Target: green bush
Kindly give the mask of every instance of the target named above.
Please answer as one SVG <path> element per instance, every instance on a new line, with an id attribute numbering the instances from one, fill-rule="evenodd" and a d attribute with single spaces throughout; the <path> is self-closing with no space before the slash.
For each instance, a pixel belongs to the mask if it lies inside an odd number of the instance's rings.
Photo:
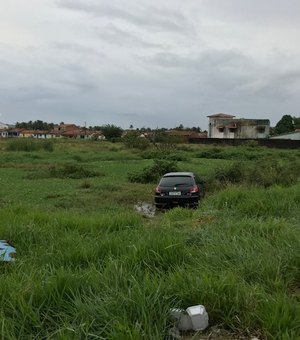
<path id="1" fill-rule="evenodd" d="M 37 170 L 31 171 L 27 174 L 24 178 L 32 180 L 40 179 L 53 178 L 58 178 L 83 179 L 92 177 L 103 176 L 103 174 L 86 168 L 82 165 L 80 165 L 73 163 L 68 163 L 66 164 L 52 164 L 46 167 Z M 87 185 L 83 185 L 81 186 L 87 188 Z"/>
<path id="2" fill-rule="evenodd" d="M 53 165 L 49 167 L 49 169 L 50 177 L 61 178 L 71 178 L 76 179 L 92 177 L 99 176 L 99 173 L 89 169 L 86 169 L 84 166 L 72 163 L 68 163 L 59 166 Z"/>
<path id="3" fill-rule="evenodd" d="M 215 178 L 221 182 L 226 183 L 239 183 L 243 181 L 245 177 L 245 164 L 241 162 L 237 162 L 226 168 L 217 169 L 215 173 Z"/>
<path id="4" fill-rule="evenodd" d="M 216 159 L 240 160 L 257 160 L 262 158 L 266 156 L 266 152 L 263 148 L 259 149 L 252 146 L 248 145 L 249 146 L 229 147 L 225 147 L 221 148 L 219 147 L 214 147 L 200 152 L 195 155 L 199 158 Z"/>
<path id="5" fill-rule="evenodd" d="M 178 168 L 176 162 L 168 160 L 159 160 L 157 158 L 152 166 L 145 167 L 141 172 L 135 172 L 129 173 L 128 178 L 130 182 L 145 183 L 152 183 L 157 182 L 160 177 L 164 174 L 168 172 L 178 171 Z"/>
<path id="6" fill-rule="evenodd" d="M 182 153 L 181 153 L 175 152 L 177 153 L 172 153 L 167 156 L 166 157 L 167 160 L 177 161 L 181 161 L 183 162 L 188 161 L 188 157 Z"/>
<path id="7" fill-rule="evenodd" d="M 126 147 L 131 149 L 133 148 L 141 150 L 146 150 L 150 145 L 150 143 L 148 139 L 141 137 L 140 138 L 140 133 L 136 131 L 129 131 L 122 139 L 122 141 Z"/>
<path id="8" fill-rule="evenodd" d="M 193 146 L 192 148 L 190 145 L 182 144 L 184 145 L 180 144 L 182 145 L 177 145 L 177 149 L 181 151 L 188 152 L 194 152 Z"/>
<path id="9" fill-rule="evenodd" d="M 163 152 L 165 153 L 155 150 L 151 150 L 153 151 L 146 151 L 141 154 L 142 158 L 147 159 L 162 159 L 176 161 L 187 161 L 188 159 L 188 157 L 182 152 Z"/>
<path id="10" fill-rule="evenodd" d="M 259 145 L 257 140 L 250 140 L 248 141 L 243 145 L 251 148 L 255 148 L 259 146 L 257 145 Z"/>

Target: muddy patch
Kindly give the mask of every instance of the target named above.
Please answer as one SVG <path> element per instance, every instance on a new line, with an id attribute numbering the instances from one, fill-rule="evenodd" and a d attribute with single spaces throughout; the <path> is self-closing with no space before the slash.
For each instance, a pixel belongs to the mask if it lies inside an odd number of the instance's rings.
<path id="1" fill-rule="evenodd" d="M 146 202 L 138 202 L 138 203 L 134 205 L 134 209 L 138 212 L 142 214 L 147 217 L 151 217 L 151 218 L 155 216 L 155 206 L 153 204 Z"/>

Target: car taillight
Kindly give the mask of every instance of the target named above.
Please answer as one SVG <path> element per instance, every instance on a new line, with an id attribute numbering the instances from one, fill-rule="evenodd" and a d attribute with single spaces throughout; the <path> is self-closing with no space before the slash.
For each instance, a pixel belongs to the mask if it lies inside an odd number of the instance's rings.
<path id="1" fill-rule="evenodd" d="M 199 192 L 199 190 L 198 186 L 194 185 L 196 186 L 194 186 L 191 188 L 189 190 L 190 193 L 195 193 Z"/>
<path id="2" fill-rule="evenodd" d="M 160 193 L 161 191 L 159 186 L 157 186 L 155 190 L 155 193 Z"/>

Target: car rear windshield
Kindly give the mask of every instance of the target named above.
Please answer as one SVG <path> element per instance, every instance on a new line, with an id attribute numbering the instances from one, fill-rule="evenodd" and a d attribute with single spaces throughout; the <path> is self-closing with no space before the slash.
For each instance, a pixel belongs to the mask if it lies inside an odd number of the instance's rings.
<path id="1" fill-rule="evenodd" d="M 162 186 L 180 186 L 193 185 L 193 181 L 192 177 L 188 176 L 170 176 L 166 177 L 163 177 L 160 182 L 159 185 Z"/>

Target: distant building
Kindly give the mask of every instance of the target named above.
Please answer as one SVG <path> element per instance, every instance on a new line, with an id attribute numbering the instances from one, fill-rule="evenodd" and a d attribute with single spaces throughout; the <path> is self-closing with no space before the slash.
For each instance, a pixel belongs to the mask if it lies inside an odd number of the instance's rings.
<path id="1" fill-rule="evenodd" d="M 7 137 L 12 138 L 16 138 L 20 136 L 20 133 L 25 129 L 17 128 L 10 128 L 12 129 L 8 129 L 7 132 L 8 132 Z"/>
<path id="2" fill-rule="evenodd" d="M 6 129 L 1 129 L 0 127 L 0 137 L 5 138 L 9 137 L 8 136 L 8 130 Z"/>
<path id="3" fill-rule="evenodd" d="M 24 129 L 19 133 L 19 137 L 26 138 L 46 139 L 53 138 L 60 136 L 61 135 L 56 132 L 58 131 L 53 131 L 53 132 L 45 130 L 30 130 Z"/>
<path id="4" fill-rule="evenodd" d="M 253 139 L 268 138 L 270 133 L 270 121 L 267 119 L 253 119 L 235 118 L 235 116 L 222 113 L 219 113 L 207 116 L 209 119 L 209 123 L 208 138 L 218 138 L 241 139 L 246 139 L 248 138 Z"/>
<path id="5" fill-rule="evenodd" d="M 79 130 L 79 127 L 74 124 L 62 124 L 55 126 L 54 130 L 62 132 L 70 131 Z"/>
<path id="6" fill-rule="evenodd" d="M 61 133 L 61 136 L 64 137 L 78 139 L 89 139 L 90 134 L 89 131 L 77 128 L 77 129 L 72 130 L 70 129 L 65 131 Z"/>
<path id="7" fill-rule="evenodd" d="M 175 136 L 181 138 L 183 142 L 189 142 L 190 139 L 198 139 L 207 138 L 207 131 L 202 131 L 200 132 L 192 130 L 170 130 L 166 132 L 171 136 Z"/>

